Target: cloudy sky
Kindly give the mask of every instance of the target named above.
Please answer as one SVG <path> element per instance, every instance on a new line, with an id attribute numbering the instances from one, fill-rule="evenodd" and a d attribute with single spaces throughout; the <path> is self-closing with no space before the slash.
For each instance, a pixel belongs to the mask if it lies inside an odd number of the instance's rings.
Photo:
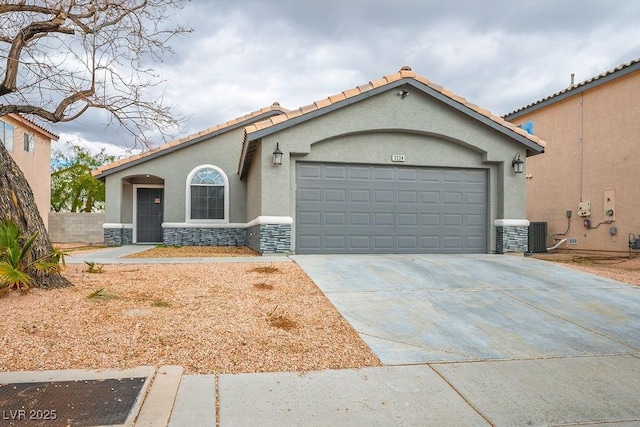
<path id="1" fill-rule="evenodd" d="M 397 71 L 403 65 L 496 114 L 504 114 L 568 87 L 573 72 L 579 82 L 640 56 L 640 0 L 484 0 L 390 0 L 191 0 L 176 17 L 176 22 L 193 28 L 195 33 L 172 42 L 176 53 L 154 68 L 167 81 L 163 89 L 166 102 L 177 105 L 179 113 L 189 117 L 178 136 L 185 136 L 278 102 L 285 108 L 296 108 Z M 84 141 L 93 147 L 127 143 L 114 131 L 88 116 L 77 122 L 55 127 L 63 142 L 67 140 Z"/>

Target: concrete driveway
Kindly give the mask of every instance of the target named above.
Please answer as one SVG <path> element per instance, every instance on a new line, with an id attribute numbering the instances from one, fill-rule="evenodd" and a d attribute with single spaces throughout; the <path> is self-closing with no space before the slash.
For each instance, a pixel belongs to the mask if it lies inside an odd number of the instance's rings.
<path id="1" fill-rule="evenodd" d="M 523 257 L 492 255 L 419 255 L 341 256 L 293 256 L 294 260 L 302 267 L 386 365 L 502 359 L 527 359 L 553 357 L 640 353 L 640 288 L 609 280 L 543 261 Z"/>
<path id="2" fill-rule="evenodd" d="M 589 425 L 593 424 L 640 425 L 640 288 L 531 258 L 500 255 L 364 255 L 343 256 L 298 255 L 292 257 L 309 275 L 385 365 L 406 369 L 406 365 L 421 365 L 432 370 L 491 425 Z"/>

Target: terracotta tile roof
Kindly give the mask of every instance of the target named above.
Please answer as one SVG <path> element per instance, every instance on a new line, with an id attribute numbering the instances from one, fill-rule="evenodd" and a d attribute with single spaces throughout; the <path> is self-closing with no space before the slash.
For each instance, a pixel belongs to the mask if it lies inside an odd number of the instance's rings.
<path id="1" fill-rule="evenodd" d="M 614 79 L 635 71 L 640 70 L 640 58 L 624 63 L 614 68 L 597 75 L 577 84 L 574 84 L 560 91 L 518 109 L 504 115 L 505 118 L 515 118 L 514 116 L 526 114 L 528 110 L 540 108 L 551 103 L 559 101 L 564 98 L 581 92 L 597 85 L 602 84 Z"/>
<path id="2" fill-rule="evenodd" d="M 243 174 L 243 167 L 252 160 L 246 156 L 247 146 L 252 140 L 252 134 L 269 128 L 295 118 L 332 106 L 349 99 L 366 93 L 372 90 L 386 86 L 403 79 L 412 79 L 427 86 L 438 93 L 452 100 L 471 111 L 485 117 L 496 124 L 525 138 L 542 148 L 546 145 L 544 141 L 496 115 L 468 101 L 464 98 L 416 73 L 409 66 L 403 66 L 399 71 L 368 83 L 342 92 L 311 104 L 285 113 L 245 127 L 245 138 L 243 142 L 243 150 L 239 165 L 239 173 Z"/>
<path id="3" fill-rule="evenodd" d="M 197 139 L 211 134 L 224 132 L 236 125 L 240 125 L 244 122 L 254 119 L 264 114 L 272 113 L 285 113 L 289 110 L 282 108 L 278 102 L 274 102 L 271 106 L 260 109 L 226 122 L 173 141 L 160 146 L 140 153 L 102 166 L 92 171 L 92 174 L 97 177 L 101 177 L 106 173 L 114 169 L 118 169 L 129 164 L 134 164 L 144 160 L 149 157 L 155 157 L 163 154 L 164 151 L 172 151 L 183 145 L 185 146 Z"/>
<path id="4" fill-rule="evenodd" d="M 12 118 L 12 119 L 21 123 L 25 126 L 32 129 L 50 139 L 58 141 L 59 136 L 50 131 L 31 120 L 22 115 L 14 113 L 10 113 L 5 116 Z"/>
<path id="5" fill-rule="evenodd" d="M 250 136 L 250 134 L 303 115 L 318 110 L 364 93 L 376 88 L 381 87 L 405 78 L 410 78 L 420 82 L 435 90 L 441 94 L 474 111 L 504 127 L 509 129 L 527 138 L 533 142 L 544 147 L 545 143 L 537 137 L 528 133 L 509 122 L 506 121 L 501 117 L 468 101 L 464 98 L 441 86 L 430 81 L 426 78 L 415 73 L 410 67 L 404 66 L 398 72 L 385 76 L 382 78 L 329 97 L 323 100 L 317 101 L 313 104 L 299 108 L 295 110 L 290 110 L 284 114 L 267 119 L 264 121 L 250 125 L 245 128 L 245 132 Z"/>

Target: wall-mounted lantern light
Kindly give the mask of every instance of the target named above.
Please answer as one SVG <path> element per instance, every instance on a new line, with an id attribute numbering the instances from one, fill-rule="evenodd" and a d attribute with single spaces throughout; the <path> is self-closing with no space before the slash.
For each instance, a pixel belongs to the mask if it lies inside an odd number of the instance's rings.
<path id="1" fill-rule="evenodd" d="M 283 152 L 279 149 L 279 143 L 277 143 L 275 151 L 273 153 L 273 164 L 276 165 L 281 165 L 282 163 Z"/>
<path id="2" fill-rule="evenodd" d="M 512 166 L 514 170 L 514 173 L 523 173 L 523 167 L 524 163 L 520 158 L 520 153 L 516 153 L 516 154 L 512 162 Z"/>

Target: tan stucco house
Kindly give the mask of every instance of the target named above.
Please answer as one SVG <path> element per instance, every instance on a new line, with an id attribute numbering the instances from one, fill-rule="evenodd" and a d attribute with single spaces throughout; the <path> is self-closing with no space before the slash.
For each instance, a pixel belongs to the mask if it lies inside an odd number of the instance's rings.
<path id="1" fill-rule="evenodd" d="M 629 251 L 629 238 L 640 237 L 640 194 L 638 183 L 638 171 L 640 167 L 640 157 L 637 152 L 640 129 L 640 58 L 577 84 L 573 84 L 561 91 L 506 115 L 505 119 L 530 131 L 547 142 L 544 155 L 530 158 L 525 167 L 526 187 L 526 218 L 533 222 L 546 223 L 547 245 L 554 245 L 566 239 L 559 247 L 571 249 L 607 251 Z"/>
<path id="2" fill-rule="evenodd" d="M 46 228 L 48 224 L 48 214 L 50 210 L 50 196 L 51 188 L 50 179 L 51 141 L 58 141 L 58 136 L 27 119 L 17 114 L 8 114 L 0 117 L 0 139 L 25 176 L 31 188 L 40 214 Z"/>
<path id="3" fill-rule="evenodd" d="M 94 175 L 106 182 L 106 203 L 105 244 L 162 243 L 173 245 L 247 245 L 261 253 L 489 253 L 527 250 L 527 225 L 524 193 L 525 177 L 514 169 L 528 158 L 545 151 L 541 140 L 404 67 L 400 71 L 293 111 L 277 104 L 143 153 L 99 168 Z"/>

